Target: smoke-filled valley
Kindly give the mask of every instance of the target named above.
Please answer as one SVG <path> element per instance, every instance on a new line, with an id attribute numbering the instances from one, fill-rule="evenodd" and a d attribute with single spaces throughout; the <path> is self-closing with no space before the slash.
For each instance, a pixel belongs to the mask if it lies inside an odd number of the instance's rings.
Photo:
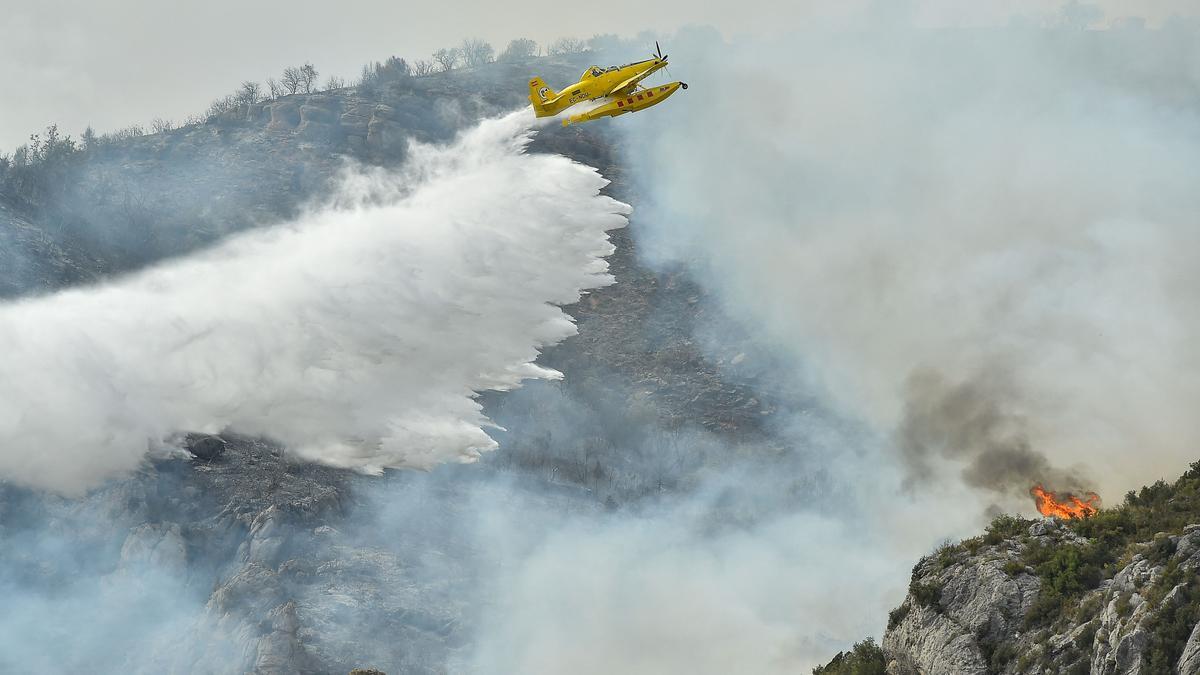
<path id="1" fill-rule="evenodd" d="M 0 671 L 335 673 L 370 667 L 388 673 L 802 673 L 888 626 L 889 672 L 908 672 L 904 645 L 933 645 L 951 604 L 971 594 L 940 578 L 969 563 L 949 544 L 922 560 L 931 547 L 988 528 L 988 547 L 1000 513 L 1034 516 L 1033 485 L 1118 502 L 1125 491 L 1180 474 L 1195 457 L 1197 230 L 1200 133 L 1197 25 L 914 27 L 894 13 L 871 9 L 848 25 L 819 25 L 781 37 L 726 37 L 710 28 L 593 41 L 588 50 L 383 79 L 241 106 L 193 124 L 73 154 L 56 189 L 0 196 L 0 559 Z M 530 74 L 566 84 L 590 63 L 625 63 L 658 37 L 690 89 L 649 111 L 565 129 L 523 107 Z M 1015 659 L 980 671 L 913 656 L 921 672 L 1021 672 Z M 1016 544 L 994 562 L 1016 578 L 1022 613 L 1036 593 L 1014 569 Z M 917 609 L 924 583 L 945 584 L 941 599 Z M 1048 523 L 1033 538 L 1078 541 Z"/>

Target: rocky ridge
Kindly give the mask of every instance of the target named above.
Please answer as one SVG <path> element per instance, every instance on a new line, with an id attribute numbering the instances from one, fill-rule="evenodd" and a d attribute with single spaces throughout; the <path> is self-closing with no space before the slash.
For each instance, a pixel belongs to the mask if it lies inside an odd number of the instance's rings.
<path id="1" fill-rule="evenodd" d="M 1049 673 L 1091 673 L 1099 675 L 1138 675 L 1200 672 L 1200 465 L 1199 461 L 1173 485 L 1160 482 L 1129 494 L 1122 505 L 1079 520 L 1030 520 L 1005 516 L 994 521 L 984 535 L 944 546 L 915 565 L 906 599 L 891 612 L 880 650 L 868 641 L 841 655 L 815 673 L 887 672 L 896 675 L 953 673 L 1031 675 Z M 850 668 L 850 662 L 871 664 L 868 670 Z"/>

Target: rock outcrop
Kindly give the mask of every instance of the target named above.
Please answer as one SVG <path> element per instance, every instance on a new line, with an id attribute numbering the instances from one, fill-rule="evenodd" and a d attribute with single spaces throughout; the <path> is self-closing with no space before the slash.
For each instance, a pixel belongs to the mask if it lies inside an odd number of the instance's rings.
<path id="1" fill-rule="evenodd" d="M 1138 675 L 1200 672 L 1200 461 L 1173 485 L 1160 482 L 1128 497 L 1125 504 L 1082 520 L 1026 520 L 1004 516 L 994 522 L 985 535 L 941 548 L 915 565 L 907 597 L 890 615 L 880 652 L 873 652 L 870 643 L 863 653 L 876 654 L 892 675 L 1091 673 L 1095 675 Z M 835 674 L 846 658 L 841 655 L 819 672 Z"/>
<path id="2" fill-rule="evenodd" d="M 213 461 L 223 455 L 227 448 L 227 442 L 219 436 L 202 434 L 188 434 L 185 439 L 184 446 L 188 451 L 198 459 L 204 461 Z"/>
<path id="3" fill-rule="evenodd" d="M 924 559 L 914 571 L 913 586 L 904 604 L 910 610 L 886 632 L 883 647 L 893 661 L 890 673 L 1016 673 L 1074 672 L 1104 675 L 1140 675 L 1163 671 L 1160 653 L 1151 654 L 1161 623 L 1177 621 L 1186 609 L 1189 637 L 1181 655 L 1169 652 L 1175 672 L 1193 673 L 1197 671 L 1197 610 L 1200 606 L 1200 591 L 1195 584 L 1200 567 L 1200 526 L 1190 526 L 1185 533 L 1140 544 L 1141 550 L 1096 588 L 1078 596 L 1063 613 L 1048 623 L 1030 619 L 1047 579 L 1022 563 L 1034 546 L 1069 552 L 1096 543 L 1075 536 L 1064 526 L 1042 521 L 1031 526 L 1028 535 L 985 547 L 972 554 L 953 552 Z M 938 589 L 937 598 L 922 600 L 924 589 Z"/>

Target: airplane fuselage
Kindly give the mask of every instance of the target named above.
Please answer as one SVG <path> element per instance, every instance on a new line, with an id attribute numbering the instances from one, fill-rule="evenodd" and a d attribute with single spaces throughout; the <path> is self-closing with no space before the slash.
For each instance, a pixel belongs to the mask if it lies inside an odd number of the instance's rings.
<path id="1" fill-rule="evenodd" d="M 606 69 L 595 65 L 585 70 L 579 81 L 558 92 L 551 89 L 539 78 L 533 78 L 530 82 L 530 101 L 538 117 L 552 116 L 576 104 L 608 97 L 627 97 L 636 90 L 640 81 L 667 65 L 666 59 L 654 58 L 620 66 L 612 66 Z"/>

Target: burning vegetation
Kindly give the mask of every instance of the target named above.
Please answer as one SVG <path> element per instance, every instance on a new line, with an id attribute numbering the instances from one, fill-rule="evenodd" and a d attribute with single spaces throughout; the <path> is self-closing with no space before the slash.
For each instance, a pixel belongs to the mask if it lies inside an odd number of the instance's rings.
<path id="1" fill-rule="evenodd" d="M 1100 497 L 1094 492 L 1083 493 L 1082 497 L 1067 493 L 1057 493 L 1046 490 L 1042 485 L 1038 484 L 1031 488 L 1030 493 L 1034 498 L 1037 510 L 1044 516 L 1066 519 L 1084 518 L 1095 514 L 1100 507 L 1101 503 Z"/>

